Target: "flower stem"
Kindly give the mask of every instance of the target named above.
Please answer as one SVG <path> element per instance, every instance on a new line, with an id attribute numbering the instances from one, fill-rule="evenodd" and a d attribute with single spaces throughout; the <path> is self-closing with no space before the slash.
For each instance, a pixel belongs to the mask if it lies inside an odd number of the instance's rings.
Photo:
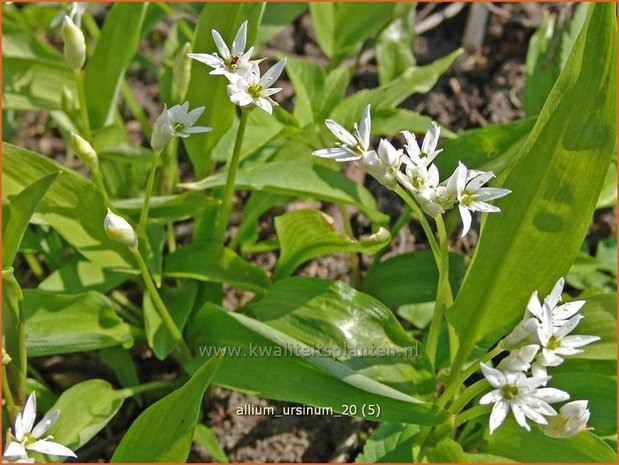
<path id="1" fill-rule="evenodd" d="M 249 111 L 242 109 L 236 138 L 233 153 L 228 166 L 228 172 L 221 205 L 218 216 L 213 237 L 214 242 L 223 244 L 232 208 L 232 200 L 235 184 L 235 180 L 240 160 L 241 148 L 247 123 Z"/>
<path id="2" fill-rule="evenodd" d="M 15 416 L 17 412 L 13 396 L 8 382 L 6 366 L 3 363 L 2 368 L 2 387 L 3 399 L 5 400 L 6 404 L 7 411 L 9 414 L 11 424 L 14 424 Z"/>
<path id="3" fill-rule="evenodd" d="M 440 255 L 439 280 L 437 290 L 434 313 L 429 330 L 426 345 L 426 350 L 431 363 L 434 365 L 436 361 L 438 342 L 443 317 L 447 302 L 452 300 L 449 282 L 449 263 L 448 238 L 442 216 L 438 215 L 435 219 L 440 243 Z"/>
<path id="4" fill-rule="evenodd" d="M 131 247 L 129 248 L 134 256 L 139 267 L 150 298 L 157 311 L 168 331 L 177 344 L 181 361 L 188 361 L 191 357 L 191 351 L 184 340 L 182 335 L 171 316 L 160 296 L 151 277 L 146 264 L 137 247 Z"/>
<path id="5" fill-rule="evenodd" d="M 476 417 L 486 414 L 491 411 L 492 407 L 493 406 L 489 405 L 485 406 L 477 406 L 463 412 L 455 418 L 454 429 L 461 425 L 467 422 Z"/>
<path id="6" fill-rule="evenodd" d="M 450 407 L 449 410 L 452 413 L 457 414 L 473 399 L 478 395 L 488 389 L 489 384 L 485 378 L 478 381 L 465 389 L 463 393 L 458 397 Z"/>
<path id="7" fill-rule="evenodd" d="M 352 281 L 352 285 L 355 289 L 359 289 L 361 285 L 361 277 L 360 270 L 359 257 L 356 252 L 350 252 L 349 257 Z M 337 203 L 342 221 L 344 232 L 352 239 L 354 239 L 354 235 L 352 227 L 346 206 L 342 203 Z"/>
<path id="8" fill-rule="evenodd" d="M 414 213 L 421 225 L 427 238 L 438 268 L 440 269 L 441 264 L 440 251 L 439 246 L 435 238 L 431 228 L 425 217 L 424 213 L 416 202 L 400 185 L 397 185 L 394 190 L 405 202 Z"/>
<path id="9" fill-rule="evenodd" d="M 148 219 L 148 214 L 150 206 L 150 200 L 154 184 L 155 178 L 156 173 L 160 159 L 162 151 L 162 149 L 153 151 L 153 158 L 151 168 L 147 182 L 144 197 L 144 203 L 140 215 L 138 226 L 138 231 L 145 231 L 146 224 Z"/>
<path id="10" fill-rule="evenodd" d="M 81 68 L 76 70 L 74 70 L 80 110 L 80 112 L 85 139 L 89 142 L 92 142 L 92 136 L 89 117 L 88 112 L 86 101 L 86 96 L 83 75 Z"/>
<path id="11" fill-rule="evenodd" d="M 146 392 L 154 390 L 166 389 L 170 389 L 172 387 L 173 383 L 169 381 L 154 381 L 135 386 L 126 388 L 123 391 L 127 393 L 128 395 L 133 396 Z"/>
<path id="12" fill-rule="evenodd" d="M 110 209 L 114 211 L 114 209 L 110 199 L 109 194 L 103 180 L 103 177 L 99 166 L 96 165 L 91 167 L 91 173 L 96 185 L 104 200 L 105 206 Z"/>

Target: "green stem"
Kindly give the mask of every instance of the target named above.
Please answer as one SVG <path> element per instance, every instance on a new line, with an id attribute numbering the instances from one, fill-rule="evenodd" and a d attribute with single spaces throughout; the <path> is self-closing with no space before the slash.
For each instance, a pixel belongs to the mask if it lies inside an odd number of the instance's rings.
<path id="1" fill-rule="evenodd" d="M 435 304 L 435 308 L 428 334 L 426 345 L 426 350 L 431 363 L 434 365 L 436 360 L 438 345 L 438 340 L 440 336 L 440 331 L 444 313 L 448 299 L 447 294 L 451 297 L 451 291 L 449 283 L 449 263 L 448 238 L 442 216 L 439 215 L 435 218 L 440 245 L 440 255 L 439 278 Z"/>
<path id="2" fill-rule="evenodd" d="M 14 424 L 15 416 L 17 412 L 13 396 L 8 382 L 6 366 L 3 363 L 2 368 L 2 389 L 3 397 L 6 403 L 7 412 L 9 413 L 11 424 Z"/>
<path id="3" fill-rule="evenodd" d="M 137 247 L 129 247 L 130 250 L 134 256 L 142 274 L 143 279 L 149 294 L 151 300 L 168 331 L 178 346 L 180 359 L 182 361 L 188 361 L 191 357 L 191 351 L 184 340 L 182 335 L 167 309 L 158 292 L 147 268 L 147 266 Z"/>
<path id="4" fill-rule="evenodd" d="M 93 165 L 90 170 L 95 183 L 104 200 L 106 207 L 114 211 L 114 208 L 111 202 L 109 194 L 103 180 L 103 176 L 100 169 L 98 165 Z"/>
<path id="5" fill-rule="evenodd" d="M 86 96 L 83 75 L 81 68 L 74 71 L 75 76 L 78 98 L 83 129 L 85 138 L 88 142 L 92 142 L 92 136 L 89 117 L 88 112 Z"/>
<path id="6" fill-rule="evenodd" d="M 40 264 L 36 258 L 34 254 L 27 252 L 23 252 L 23 256 L 26 262 L 37 279 L 40 280 L 42 279 L 44 272 Z"/>
<path id="7" fill-rule="evenodd" d="M 454 429 L 461 425 L 467 422 L 476 417 L 489 413 L 492 409 L 491 404 L 486 406 L 477 406 L 463 412 L 455 418 Z"/>
<path id="8" fill-rule="evenodd" d="M 450 407 L 449 410 L 452 413 L 457 414 L 472 400 L 478 395 L 487 390 L 489 384 L 485 378 L 478 381 L 465 389 L 463 393 L 456 399 Z"/>
<path id="9" fill-rule="evenodd" d="M 125 388 L 123 391 L 127 393 L 128 395 L 133 396 L 146 392 L 155 390 L 166 389 L 170 389 L 173 385 L 173 383 L 169 381 L 153 381 L 136 386 Z"/>
<path id="10" fill-rule="evenodd" d="M 110 296 L 114 301 L 125 309 L 135 317 L 141 319 L 142 313 L 141 309 L 132 302 L 123 294 L 119 291 L 113 290 Z"/>
<path id="11" fill-rule="evenodd" d="M 138 226 L 138 231 L 145 231 L 146 225 L 148 218 L 148 214 L 150 206 L 150 200 L 152 193 L 154 185 L 155 177 L 159 162 L 161 157 L 162 149 L 153 151 L 153 158 L 151 168 L 147 182 L 144 197 L 144 203 L 140 215 Z"/>
<path id="12" fill-rule="evenodd" d="M 239 126 L 235 142 L 233 153 L 228 166 L 228 170 L 225 188 L 224 189 L 222 202 L 216 224 L 214 235 L 214 242 L 223 244 L 232 208 L 232 199 L 234 191 L 236 175 L 238 170 L 240 159 L 241 148 L 247 123 L 249 111 L 242 109 Z"/>
<path id="13" fill-rule="evenodd" d="M 361 286 L 361 279 L 359 257 L 356 252 L 350 252 L 349 257 L 352 281 L 352 285 L 355 289 L 359 289 Z M 338 207 L 342 221 L 344 231 L 349 238 L 354 239 L 354 235 L 348 212 L 345 205 L 341 203 L 337 203 Z"/>
<path id="14" fill-rule="evenodd" d="M 423 212 L 420 207 L 412 197 L 399 185 L 397 185 L 394 190 L 405 202 L 414 213 L 422 227 L 430 245 L 435 261 L 439 270 L 441 265 L 440 250 L 431 228 Z"/>

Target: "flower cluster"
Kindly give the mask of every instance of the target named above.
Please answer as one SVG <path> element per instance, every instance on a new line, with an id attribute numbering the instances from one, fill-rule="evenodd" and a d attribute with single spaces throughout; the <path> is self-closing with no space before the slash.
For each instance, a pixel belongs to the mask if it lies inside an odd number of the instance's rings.
<path id="1" fill-rule="evenodd" d="M 427 214 L 434 217 L 457 205 L 463 222 L 462 237 L 469 231 L 472 219 L 471 213 L 476 211 L 487 212 L 499 212 L 499 208 L 486 202 L 508 195 L 511 190 L 500 188 L 482 187 L 495 175 L 489 171 L 470 170 L 461 162 L 452 175 L 441 183 L 438 167 L 432 163 L 442 150 L 437 148 L 440 132 L 439 126 L 433 121 L 420 146 L 410 131 L 402 131 L 406 143 L 403 150 L 397 150 L 387 139 L 381 139 L 376 151 L 370 148 L 370 137 L 371 127 L 370 104 L 366 107 L 359 123 L 354 125 L 352 134 L 335 121 L 328 119 L 324 122 L 328 128 L 339 140 L 335 147 L 313 151 L 314 156 L 331 159 L 340 162 L 354 161 L 357 165 L 389 189 L 395 189 L 398 182 L 409 191 Z"/>
<path id="2" fill-rule="evenodd" d="M 14 435 L 4 451 L 3 457 L 3 461 L 13 462 L 30 463 L 34 462 L 33 458 L 29 457 L 28 451 L 38 452 L 43 454 L 54 455 L 64 457 L 76 457 L 75 453 L 70 449 L 63 445 L 52 441 L 53 437 L 49 436 L 43 437 L 56 421 L 60 413 L 59 409 L 48 412 L 35 427 L 34 423 L 36 418 L 36 394 L 32 391 L 27 400 L 23 412 L 17 414 L 14 427 Z"/>
<path id="3" fill-rule="evenodd" d="M 570 396 L 566 392 L 553 388 L 544 387 L 551 378 L 547 372 L 547 367 L 558 366 L 564 361 L 563 357 L 572 355 L 582 352 L 581 347 L 601 339 L 596 336 L 569 335 L 583 317 L 579 312 L 586 301 L 573 301 L 559 305 L 565 281 L 560 277 L 549 295 L 540 303 L 537 292 L 533 292 L 522 320 L 507 337 L 500 342 L 500 347 L 511 350 L 510 354 L 499 363 L 496 368 L 481 364 L 482 372 L 494 390 L 480 398 L 481 405 L 494 404 L 489 422 L 490 434 L 503 422 L 510 409 L 518 424 L 529 431 L 528 418 L 539 424 L 549 437 L 570 437 L 587 428 L 586 424 L 590 415 L 586 400 L 573 401 L 563 405 L 558 414 L 549 404 L 568 400 Z M 526 375 L 530 369 L 531 377 Z"/>
<path id="4" fill-rule="evenodd" d="M 271 87 L 280 76 L 286 63 L 286 58 L 282 59 L 261 76 L 259 64 L 264 59 L 256 60 L 250 60 L 254 50 L 253 46 L 245 51 L 247 35 L 247 21 L 244 21 L 237 32 L 230 48 L 227 45 L 219 33 L 213 29 L 212 36 L 219 53 L 190 53 L 188 56 L 213 68 L 210 74 L 215 75 L 223 75 L 228 79 L 229 83 L 227 90 L 231 102 L 240 107 L 257 106 L 271 115 L 272 107 L 279 105 L 270 97 L 283 89 Z"/>

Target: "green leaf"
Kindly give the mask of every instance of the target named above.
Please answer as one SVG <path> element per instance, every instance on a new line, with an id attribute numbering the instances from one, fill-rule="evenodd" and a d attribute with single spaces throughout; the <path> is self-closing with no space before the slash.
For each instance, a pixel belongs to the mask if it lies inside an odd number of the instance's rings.
<path id="1" fill-rule="evenodd" d="M 284 279 L 277 283 L 258 301 L 247 306 L 247 312 L 269 326 L 301 342 L 319 350 L 360 374 L 366 376 L 405 393 L 419 395 L 431 393 L 435 388 L 433 372 L 425 353 L 420 353 L 418 343 L 407 334 L 396 320 L 391 311 L 370 296 L 354 290 L 342 282 L 300 277 Z"/>
<path id="2" fill-rule="evenodd" d="M 193 61 L 192 66 L 190 83 L 186 99 L 196 106 L 205 106 L 205 111 L 196 124 L 214 128 L 207 134 L 195 134 L 183 141 L 193 165 L 196 177 L 201 178 L 207 174 L 211 165 L 210 152 L 235 119 L 235 106 L 229 100 L 226 90 L 227 81 L 224 76 L 216 76 L 210 75 L 211 68 L 201 63 Z M 196 53 L 212 53 L 217 50 L 212 37 L 211 29 L 216 29 L 221 35 L 226 43 L 230 45 L 240 25 L 246 20 L 248 21 L 247 48 L 254 44 L 265 3 L 232 3 L 228 4 L 211 2 L 203 6 L 199 17 L 191 50 Z"/>
<path id="3" fill-rule="evenodd" d="M 27 368 L 27 352 L 24 350 L 26 337 L 23 312 L 23 295 L 19 284 L 15 278 L 12 266 L 2 270 L 2 346 L 13 360 L 6 366 L 8 381 L 13 393 L 18 393 L 23 396 L 24 390 L 23 380 L 26 378 Z"/>
<path id="4" fill-rule="evenodd" d="M 372 112 L 372 125 L 371 132 L 375 135 L 392 135 L 402 130 L 408 130 L 415 133 L 425 133 L 431 126 L 432 118 L 420 114 L 411 110 L 396 108 L 382 108 Z M 455 134 L 445 128 L 441 128 L 441 137 L 448 138 L 455 137 Z"/>
<path id="5" fill-rule="evenodd" d="M 318 355 L 315 349 L 257 320 L 235 312 L 230 312 L 208 303 L 193 318 L 186 332 L 188 340 L 193 347 L 197 347 L 201 358 L 226 353 L 222 366 L 216 376 L 215 383 L 226 387 L 266 398 L 287 401 L 328 408 L 340 413 L 344 412 L 347 405 L 355 405 L 360 415 L 363 405 L 380 405 L 380 416 L 366 415 L 368 420 L 428 424 L 437 424 L 446 420 L 446 414 L 431 403 L 421 401 L 356 372 L 340 362 Z"/>
<path id="6" fill-rule="evenodd" d="M 331 113 L 331 118 L 345 127 L 351 127 L 360 117 L 366 104 L 372 104 L 372 111 L 395 107 L 412 95 L 418 93 L 426 93 L 432 88 L 440 77 L 449 67 L 463 50 L 459 49 L 425 66 L 412 66 L 396 79 L 384 85 L 371 89 L 366 89 L 359 91 L 342 101 Z"/>
<path id="7" fill-rule="evenodd" d="M 106 268 L 120 268 L 128 271 L 135 268 L 134 260 L 127 248 L 107 238 L 103 229 L 103 221 L 106 214 L 106 209 L 103 199 L 94 184 L 79 174 L 43 156 L 8 143 L 2 142 L 2 179 L 3 195 L 8 196 L 17 194 L 39 179 L 52 173 L 62 171 L 39 204 L 36 217 L 38 222 L 51 225 L 63 238 L 89 260 Z"/>
<path id="8" fill-rule="evenodd" d="M 406 304 L 429 302 L 435 300 L 438 281 L 438 272 L 435 261 L 431 252 L 426 250 L 401 254 L 382 261 L 375 261 L 368 271 L 363 282 L 363 290 L 391 308 L 396 308 Z M 465 267 L 464 256 L 453 253 L 450 256 L 450 280 L 452 288 L 456 292 L 464 276 Z"/>
<path id="9" fill-rule="evenodd" d="M 453 306 L 447 312 L 448 319 L 461 337 L 460 358 L 466 357 L 476 343 L 486 348 L 511 330 L 521 318 L 532 291 L 537 290 L 541 296 L 547 295 L 558 278 L 565 275 L 578 252 L 588 228 L 609 162 L 608 154 L 614 150 L 616 111 L 616 52 L 615 15 L 612 5 L 596 4 L 592 9 L 592 15 L 581 33 L 571 56 L 546 103 L 529 138 L 522 149 L 518 160 L 502 184 L 513 192 L 500 201 L 501 213 L 488 216 L 482 229 L 480 240 L 466 278 Z"/>
<path id="10" fill-rule="evenodd" d="M 407 69 L 415 64 L 415 59 L 412 52 L 412 45 L 415 35 L 414 27 L 415 23 L 416 10 L 414 4 L 396 4 L 395 18 L 380 34 L 377 40 L 376 47 L 376 52 L 378 68 L 379 82 L 382 85 L 394 80 L 399 76 Z"/>
<path id="11" fill-rule="evenodd" d="M 220 200 L 200 194 L 190 192 L 178 195 L 155 197 L 150 198 L 149 221 L 166 224 L 173 221 L 179 221 L 188 219 L 199 215 L 207 209 L 220 204 Z M 144 200 L 139 198 L 129 199 L 114 201 L 114 206 L 123 214 L 137 220 L 144 204 Z"/>
<path id="12" fill-rule="evenodd" d="M 289 58 L 286 65 L 286 72 L 290 79 L 295 89 L 295 102 L 293 114 L 299 122 L 299 126 L 303 127 L 313 122 L 318 122 L 317 117 L 324 102 L 322 97 L 325 92 L 326 71 L 318 64 L 295 58 Z"/>
<path id="13" fill-rule="evenodd" d="M 491 454 L 475 453 L 466 453 L 465 451 L 464 455 L 467 463 L 515 463 L 515 461 L 496 455 Z"/>
<path id="14" fill-rule="evenodd" d="M 583 352 L 569 357 L 570 360 L 574 358 L 578 359 L 599 360 L 616 360 L 617 356 L 616 308 L 617 302 L 617 293 L 609 293 L 595 296 L 586 296 L 586 303 L 579 312 L 585 317 L 574 331 L 574 334 L 589 335 L 594 335 L 598 336 L 602 339 L 583 348 Z"/>
<path id="15" fill-rule="evenodd" d="M 217 438 L 211 429 L 203 424 L 198 423 L 195 430 L 193 440 L 195 442 L 202 448 L 218 463 L 230 463 L 224 451 L 219 444 Z"/>
<path id="16" fill-rule="evenodd" d="M 430 462 L 441 463 L 466 463 L 467 461 L 463 451 L 462 446 L 451 438 L 445 438 L 438 442 L 435 447 L 431 448 L 428 452 L 428 457 Z"/>
<path id="17" fill-rule="evenodd" d="M 174 349 L 177 344 L 174 340 L 165 326 L 151 300 L 146 294 L 144 301 L 144 314 L 145 328 L 148 344 L 153 349 L 155 356 L 161 360 L 165 359 Z M 185 286 L 174 288 L 165 286 L 159 289 L 160 295 L 172 317 L 178 329 L 182 332 L 188 317 L 193 307 L 198 291 L 198 283 L 194 282 L 189 282 Z"/>
<path id="18" fill-rule="evenodd" d="M 307 10 L 308 6 L 306 2 L 283 3 L 277 2 L 267 2 L 265 8 L 264 12 L 258 33 L 257 44 L 263 45 L 272 37 L 282 31 L 285 27 L 294 22 L 296 18 L 303 14 Z"/>
<path id="19" fill-rule="evenodd" d="M 223 283 L 228 283 L 236 287 L 254 292 L 262 293 L 269 285 L 269 278 L 264 270 L 251 264 L 231 250 L 218 244 L 212 243 L 194 243 L 183 247 L 168 256 L 164 271 L 165 277 L 198 279 L 196 280 Z"/>
<path id="20" fill-rule="evenodd" d="M 9 20 L 3 20 L 2 47 L 2 110 L 56 110 L 61 108 L 61 98 L 64 87 L 75 95 L 75 80 L 73 74 L 64 62 L 61 54 L 55 49 L 44 43 L 30 30 L 22 25 Z"/>
<path id="21" fill-rule="evenodd" d="M 83 446 L 111 421 L 122 405 L 125 398 L 131 394 L 127 391 L 114 389 L 107 381 L 96 379 L 82 382 L 75 385 L 63 392 L 51 409 L 60 409 L 60 415 L 48 433 L 53 436 L 55 442 L 65 445 L 74 450 Z"/>
<path id="22" fill-rule="evenodd" d="M 606 176 L 604 180 L 603 187 L 595 209 L 616 207 L 617 203 L 617 164 L 616 155 L 614 153 Z"/>
<path id="23" fill-rule="evenodd" d="M 482 452 L 509 458 L 518 462 L 525 462 L 529 463 L 542 462 L 558 463 L 563 462 L 591 462 L 615 463 L 617 459 L 616 453 L 597 436 L 589 432 L 583 432 L 571 438 L 556 439 L 545 436 L 539 428 L 535 427 L 529 432 L 518 426 L 512 418 L 508 418 L 488 439 L 488 446 L 482 448 Z"/>
<path id="24" fill-rule="evenodd" d="M 288 212 L 275 218 L 275 227 L 280 245 L 280 255 L 274 273 L 274 281 L 289 275 L 302 264 L 312 259 L 338 252 L 360 252 L 371 255 L 375 254 L 389 243 L 391 238 L 389 232 L 382 227 L 375 233 L 357 240 L 339 232 L 334 227 L 334 219 L 318 210 L 307 209 Z"/>
<path id="25" fill-rule="evenodd" d="M 39 284 L 38 289 L 50 292 L 57 292 L 69 294 L 79 294 L 90 290 L 99 292 L 104 294 L 112 290 L 120 285 L 131 277 L 129 274 L 112 271 L 92 262 L 84 260 L 78 258 L 74 258 L 48 276 Z"/>
<path id="26" fill-rule="evenodd" d="M 3 268 L 12 265 L 19 248 L 23 236 L 32 216 L 40 201 L 56 178 L 61 173 L 57 172 L 48 175 L 36 181 L 10 200 L 8 206 L 3 204 L 2 219 L 2 264 Z"/>
<path id="27" fill-rule="evenodd" d="M 105 20 L 99 39 L 92 57 L 88 60 L 84 80 L 90 122 L 93 129 L 101 128 L 111 123 L 121 81 L 124 77 L 125 71 L 131 62 L 139 44 L 141 27 L 148 5 L 147 3 L 119 3 L 113 5 L 106 16 Z"/>
<path id="28" fill-rule="evenodd" d="M 119 346 L 112 346 L 99 351 L 100 360 L 107 365 L 113 370 L 120 385 L 126 388 L 128 387 L 137 386 L 139 383 L 139 379 L 137 371 L 137 367 L 129 351 Z"/>
<path id="29" fill-rule="evenodd" d="M 79 295 L 63 295 L 39 290 L 25 289 L 24 294 L 24 315 L 26 327 L 26 342 L 29 356 L 39 356 L 88 351 L 116 345 L 131 346 L 133 340 L 128 325 L 115 314 L 111 302 L 103 295 L 92 291 Z"/>
<path id="30" fill-rule="evenodd" d="M 414 443 L 415 437 L 419 432 L 419 426 L 408 424 L 387 423 L 380 426 L 368 439 L 361 454 L 355 460 L 356 463 L 409 463 L 413 462 L 412 449 Z"/>
<path id="31" fill-rule="evenodd" d="M 206 363 L 197 371 L 185 385 L 158 401 L 143 412 L 131 425 L 112 456 L 111 462 L 170 462 L 185 463 L 189 454 L 204 394 L 221 364 L 221 358 L 215 358 Z"/>
<path id="32" fill-rule="evenodd" d="M 248 166 L 242 166 L 237 173 L 235 184 L 238 189 L 248 189 L 295 196 L 308 197 L 331 202 L 340 202 L 352 205 L 360 209 L 374 222 L 380 224 L 386 224 L 387 217 L 376 209 L 376 202 L 370 193 L 362 186 L 351 180 L 341 173 L 319 164 L 315 164 L 308 153 L 307 160 L 283 161 L 264 163 Z M 197 182 L 181 184 L 180 187 L 195 191 L 223 187 L 226 181 L 226 173 L 220 173 Z M 303 173 L 302 178 L 297 175 Z"/>

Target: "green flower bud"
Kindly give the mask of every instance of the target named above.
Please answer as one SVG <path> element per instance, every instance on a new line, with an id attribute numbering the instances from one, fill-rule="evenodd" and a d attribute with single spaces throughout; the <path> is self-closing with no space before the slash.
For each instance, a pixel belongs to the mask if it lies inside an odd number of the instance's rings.
<path id="1" fill-rule="evenodd" d="M 2 348 L 2 365 L 8 365 L 12 360 L 12 359 L 6 352 L 4 348 Z"/>
<path id="2" fill-rule="evenodd" d="M 69 67 L 75 70 L 78 70 L 82 68 L 84 64 L 86 56 L 86 46 L 84 36 L 82 32 L 73 22 L 69 16 L 65 16 L 63 21 L 62 32 L 64 43 L 64 54 L 65 60 Z"/>
<path id="3" fill-rule="evenodd" d="M 191 44 L 187 41 L 181 49 L 175 60 L 173 70 L 173 80 L 175 88 L 174 87 L 175 96 L 177 101 L 184 101 L 189 86 L 191 71 L 191 64 L 192 60 L 188 55 L 191 51 Z"/>
<path id="4" fill-rule="evenodd" d="M 130 248 L 137 249 L 138 243 L 137 235 L 132 227 L 125 219 L 120 216 L 115 214 L 109 209 L 104 221 L 104 229 L 107 236 L 110 239 L 120 243 Z"/>
<path id="5" fill-rule="evenodd" d="M 98 164 L 98 157 L 96 152 L 93 148 L 90 143 L 78 135 L 72 132 L 71 141 L 71 148 L 75 153 L 84 163 L 87 167 L 91 168 Z"/>

